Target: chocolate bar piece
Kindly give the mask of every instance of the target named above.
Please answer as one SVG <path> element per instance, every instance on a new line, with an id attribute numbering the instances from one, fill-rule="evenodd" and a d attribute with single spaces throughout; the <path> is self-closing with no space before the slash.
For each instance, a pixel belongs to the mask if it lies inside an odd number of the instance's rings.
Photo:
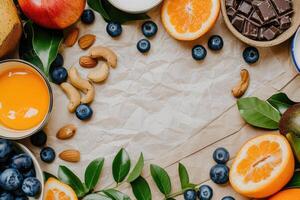
<path id="1" fill-rule="evenodd" d="M 262 1 L 255 0 L 252 4 L 255 8 L 256 9 L 258 14 L 263 21 L 265 23 L 275 18 L 276 17 L 276 13 L 272 5 L 268 0 Z"/>
<path id="2" fill-rule="evenodd" d="M 227 10 L 227 14 L 230 20 L 232 20 L 235 15 L 237 11 L 232 7 L 229 7 Z"/>
<path id="3" fill-rule="evenodd" d="M 252 20 L 260 25 L 263 25 L 264 23 L 259 16 L 255 10 L 251 15 L 250 18 Z"/>
<path id="4" fill-rule="evenodd" d="M 291 23 L 291 18 L 289 16 L 285 16 L 281 18 L 280 19 L 280 27 L 278 27 L 282 30 L 285 30 L 289 28 L 290 28 L 292 21 Z"/>
<path id="5" fill-rule="evenodd" d="M 246 36 L 252 39 L 257 39 L 258 37 L 258 27 L 251 23 L 252 22 L 247 21 L 246 20 L 244 25 L 242 34 L 245 36 Z"/>
<path id="6" fill-rule="evenodd" d="M 240 32 L 242 32 L 245 20 L 243 17 L 237 15 L 232 19 L 232 23 L 235 28 Z"/>
<path id="7" fill-rule="evenodd" d="M 270 27 L 263 32 L 264 38 L 269 41 L 274 39 L 275 38 L 280 34 L 280 30 L 274 26 L 272 26 Z"/>
<path id="8" fill-rule="evenodd" d="M 276 10 L 279 14 L 280 15 L 281 15 L 287 12 L 292 10 L 292 5 L 290 1 L 291 0 L 271 0 Z"/>
<path id="9" fill-rule="evenodd" d="M 264 41 L 264 34 L 263 34 L 265 30 L 265 28 L 263 27 L 261 28 L 259 28 L 258 35 L 258 40 L 262 41 L 263 39 Z"/>
<path id="10" fill-rule="evenodd" d="M 235 8 L 237 4 L 236 5 L 236 0 L 225 0 L 225 4 L 227 8 L 230 7 Z"/>
<path id="11" fill-rule="evenodd" d="M 237 10 L 239 13 L 247 17 L 249 16 L 252 10 L 252 5 L 246 2 L 246 1 L 242 1 Z"/>

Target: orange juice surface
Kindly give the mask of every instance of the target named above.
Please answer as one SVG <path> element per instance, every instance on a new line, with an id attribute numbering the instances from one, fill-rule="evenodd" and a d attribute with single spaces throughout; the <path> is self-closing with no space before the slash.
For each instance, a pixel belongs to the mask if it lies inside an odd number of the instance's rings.
<path id="1" fill-rule="evenodd" d="M 10 129 L 19 130 L 28 130 L 37 126 L 43 121 L 48 112 L 49 108 L 50 98 L 49 91 L 45 82 L 41 76 L 35 70 L 28 67 L 16 67 L 14 68 L 10 68 L 0 72 L 0 124 L 5 127 Z"/>

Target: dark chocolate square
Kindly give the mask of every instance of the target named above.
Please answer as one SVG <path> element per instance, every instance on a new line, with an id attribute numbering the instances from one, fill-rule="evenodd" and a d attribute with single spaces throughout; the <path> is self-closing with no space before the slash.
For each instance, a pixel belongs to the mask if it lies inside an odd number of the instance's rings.
<path id="1" fill-rule="evenodd" d="M 236 13 L 236 11 L 233 7 L 229 7 L 227 10 L 227 14 L 230 20 L 232 20 Z"/>
<path id="2" fill-rule="evenodd" d="M 245 1 L 242 1 L 237 10 L 239 13 L 247 17 L 249 16 L 252 10 L 252 8 L 251 4 L 250 4 Z"/>
<path id="3" fill-rule="evenodd" d="M 274 39 L 280 34 L 280 30 L 274 26 L 272 26 L 270 27 L 263 32 L 264 38 L 269 41 Z"/>
<path id="4" fill-rule="evenodd" d="M 232 20 L 231 22 L 234 27 L 240 32 L 242 32 L 245 20 L 243 17 L 236 15 Z"/>
<path id="5" fill-rule="evenodd" d="M 227 8 L 230 7 L 231 7 L 235 8 L 236 6 L 236 0 L 225 0 L 225 4 Z"/>
<path id="6" fill-rule="evenodd" d="M 253 3 L 252 3 L 256 10 L 258 14 L 263 21 L 265 23 L 273 19 L 277 16 L 275 11 L 271 3 L 267 0 L 262 1 L 254 0 Z"/>
<path id="7" fill-rule="evenodd" d="M 271 1 L 273 4 L 275 8 L 279 15 L 281 15 L 291 10 L 292 10 L 292 2 L 291 4 L 290 0 L 271 0 Z"/>
<path id="8" fill-rule="evenodd" d="M 258 40 L 264 40 L 264 34 L 263 34 L 265 30 L 265 28 L 263 27 L 261 28 L 259 28 L 258 33 Z"/>
<path id="9" fill-rule="evenodd" d="M 258 37 L 258 30 L 259 30 L 257 26 L 256 26 L 250 22 L 249 21 L 245 21 L 242 34 L 247 37 L 253 39 L 257 39 Z"/>
<path id="10" fill-rule="evenodd" d="M 285 16 L 281 18 L 280 17 L 279 23 L 280 21 L 280 27 L 278 27 L 282 30 L 285 30 L 289 28 L 290 28 L 292 21 L 291 23 L 291 18 L 289 16 Z"/>
<path id="11" fill-rule="evenodd" d="M 256 11 L 252 12 L 252 14 L 250 15 L 250 19 L 259 24 L 259 25 L 263 25 L 264 23 L 260 17 L 257 13 L 257 11 Z"/>

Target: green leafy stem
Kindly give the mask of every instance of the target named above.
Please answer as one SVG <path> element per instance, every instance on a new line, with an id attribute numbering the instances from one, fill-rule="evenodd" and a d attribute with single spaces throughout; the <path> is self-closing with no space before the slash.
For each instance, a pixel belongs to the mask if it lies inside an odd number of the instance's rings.
<path id="1" fill-rule="evenodd" d="M 116 184 L 115 187 L 110 187 L 99 190 L 94 190 L 99 181 L 104 164 L 104 158 L 97 158 L 90 163 L 85 170 L 84 177 L 84 182 L 81 181 L 79 177 L 66 166 L 59 166 L 57 179 L 69 185 L 75 192 L 80 199 L 85 200 L 130 200 L 130 197 L 126 194 L 118 190 L 119 187 L 124 184 L 131 184 L 132 191 L 137 200 L 152 200 L 151 190 L 146 180 L 141 176 L 144 166 L 144 155 L 141 153 L 137 162 L 131 171 L 131 161 L 129 156 L 125 149 L 121 149 L 116 155 L 112 164 L 112 172 L 113 178 Z M 150 164 L 150 171 L 153 179 L 160 192 L 164 195 L 164 200 L 171 200 L 178 196 L 182 195 L 185 191 L 190 189 L 197 190 L 198 188 L 197 184 L 190 183 L 189 176 L 186 168 L 183 164 L 179 163 L 178 169 L 182 190 L 172 193 L 171 182 L 169 175 L 165 170 L 157 165 Z M 45 180 L 51 177 L 57 178 L 49 173 L 44 172 Z"/>

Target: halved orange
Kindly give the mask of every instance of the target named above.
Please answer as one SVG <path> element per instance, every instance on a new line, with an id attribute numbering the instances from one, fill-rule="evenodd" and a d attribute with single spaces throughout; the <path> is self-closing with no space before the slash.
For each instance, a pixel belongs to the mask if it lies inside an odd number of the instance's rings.
<path id="1" fill-rule="evenodd" d="M 295 162 L 292 150 L 286 138 L 279 134 L 267 134 L 255 138 L 249 141 L 242 147 L 234 161 L 230 171 L 230 182 L 235 191 L 243 195 L 252 198 L 264 198 L 273 195 L 282 189 L 288 182 L 293 177 Z"/>
<path id="2" fill-rule="evenodd" d="M 61 182 L 54 178 L 49 178 L 46 183 L 45 185 L 45 189 L 44 196 L 43 200 L 78 200 L 78 199 L 73 189 L 69 186 Z"/>
<path id="3" fill-rule="evenodd" d="M 300 198 L 300 189 L 298 188 L 296 189 L 289 189 L 282 191 L 275 195 L 268 199 L 271 200 L 299 200 Z"/>
<path id="4" fill-rule="evenodd" d="M 164 0 L 162 8 L 162 21 L 164 26 L 168 33 L 176 39 L 181 40 L 194 40 L 198 38 L 203 35 L 212 28 L 216 21 L 220 12 L 220 0 Z"/>

